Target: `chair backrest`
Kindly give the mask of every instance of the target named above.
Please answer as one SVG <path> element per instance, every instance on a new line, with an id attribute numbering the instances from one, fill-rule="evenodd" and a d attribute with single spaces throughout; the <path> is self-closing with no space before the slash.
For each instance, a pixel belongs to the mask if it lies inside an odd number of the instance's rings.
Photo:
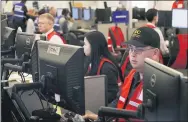
<path id="1" fill-rule="evenodd" d="M 33 93 L 33 90 L 37 90 L 40 89 L 40 85 L 34 84 L 34 87 L 33 88 L 27 84 L 15 84 L 12 89 L 12 99 L 15 100 L 15 101 L 19 108 L 21 112 L 24 116 L 26 120 L 29 120 L 32 115 L 32 111 L 40 109 L 42 109 L 42 106 L 41 102 L 43 103 L 43 105 L 46 105 L 46 102 L 43 101 L 40 102 L 39 97 L 34 91 Z M 45 108 L 47 107 L 45 106 L 44 106 Z"/>
<path id="2" fill-rule="evenodd" d="M 68 32 L 70 33 L 68 33 L 64 35 L 65 39 L 66 40 L 68 44 L 72 45 L 81 46 L 81 45 L 80 41 L 79 41 L 74 33 Z"/>
<path id="3" fill-rule="evenodd" d="M 114 34 L 110 28 L 109 30 L 109 35 L 112 42 L 112 45 L 114 49 L 117 48 L 117 44 L 116 43 L 117 41 L 114 35 Z"/>
<path id="4" fill-rule="evenodd" d="M 184 69 L 188 68 L 188 64 L 187 61 L 188 63 L 187 57 L 188 59 L 188 34 L 179 34 L 177 35 L 177 39 L 178 39 L 176 43 L 179 43 L 177 44 L 173 44 L 174 46 L 174 48 L 170 50 L 178 50 L 175 60 L 172 64 L 173 65 L 170 65 L 171 68 L 180 69 Z M 177 46 L 178 44 L 178 48 Z"/>

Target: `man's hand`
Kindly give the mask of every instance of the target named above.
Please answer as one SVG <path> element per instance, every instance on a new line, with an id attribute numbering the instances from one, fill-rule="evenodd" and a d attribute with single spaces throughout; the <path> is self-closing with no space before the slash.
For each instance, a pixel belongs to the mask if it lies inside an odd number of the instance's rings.
<path id="1" fill-rule="evenodd" d="M 98 119 L 98 115 L 97 115 L 94 113 L 88 110 L 87 110 L 85 115 L 83 117 L 84 119 L 88 119 L 97 120 Z"/>

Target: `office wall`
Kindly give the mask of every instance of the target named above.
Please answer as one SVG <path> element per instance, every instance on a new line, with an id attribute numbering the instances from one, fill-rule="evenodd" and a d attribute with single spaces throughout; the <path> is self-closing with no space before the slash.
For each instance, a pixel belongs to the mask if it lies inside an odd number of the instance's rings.
<path id="1" fill-rule="evenodd" d="M 157 9 L 160 10 L 171 10 L 172 6 L 172 5 L 174 1 L 157 1 L 156 6 Z"/>
<path id="2" fill-rule="evenodd" d="M 39 5 L 39 7 L 42 7 L 44 5 L 55 6 L 57 8 L 69 8 L 69 1 L 38 1 Z M 78 2 L 82 3 L 84 7 L 90 7 L 95 9 L 96 8 L 104 8 L 104 1 L 74 1 L 75 3 Z M 107 1 L 108 6 L 111 7 L 115 7 L 115 9 L 118 5 L 119 7 L 119 1 Z M 32 8 L 32 2 L 34 1 L 28 1 L 26 4 L 26 5 L 28 8 Z"/>
<path id="3" fill-rule="evenodd" d="M 153 8 L 155 2 L 156 2 L 156 8 L 159 10 L 171 10 L 172 5 L 174 1 L 132 1 L 133 2 L 138 4 L 139 5 L 138 3 L 140 2 L 141 3 L 140 6 L 142 6 L 146 3 L 145 9 L 146 7 L 146 9 Z M 39 5 L 39 7 L 43 7 L 41 6 L 46 5 L 55 6 L 57 8 L 69 8 L 69 1 L 38 1 Z M 84 5 L 83 6 L 87 7 L 91 6 L 93 8 L 104 8 L 104 4 L 102 3 L 105 1 L 74 1 L 76 2 L 80 2 Z M 130 1 L 107 1 L 108 6 L 111 7 L 113 8 L 111 9 L 115 9 L 116 8 L 122 4 L 126 6 L 126 3 L 130 4 Z M 32 2 L 34 1 L 27 1 L 26 5 L 28 8 L 32 8 Z M 5 3 L 5 1 L 1 1 L 2 3 L 2 7 Z M 16 2 L 20 2 L 18 1 L 13 1 Z"/>

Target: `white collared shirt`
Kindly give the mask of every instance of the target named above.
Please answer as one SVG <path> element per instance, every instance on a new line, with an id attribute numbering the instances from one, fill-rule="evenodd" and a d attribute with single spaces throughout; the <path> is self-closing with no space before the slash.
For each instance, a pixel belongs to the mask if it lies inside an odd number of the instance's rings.
<path id="1" fill-rule="evenodd" d="M 50 42 L 56 44 L 64 44 L 62 40 L 59 36 L 55 35 L 53 35 L 49 41 Z M 47 39 L 47 35 L 54 31 L 53 27 L 52 29 L 51 29 L 46 33 L 45 34 Z"/>
<path id="2" fill-rule="evenodd" d="M 156 27 L 152 29 L 154 29 L 159 35 L 160 39 L 160 49 L 163 55 L 164 54 L 168 54 L 169 53 L 169 49 L 167 48 L 167 44 L 166 44 L 162 33 L 161 30 L 152 23 L 147 23 L 147 25 L 152 25 Z"/>

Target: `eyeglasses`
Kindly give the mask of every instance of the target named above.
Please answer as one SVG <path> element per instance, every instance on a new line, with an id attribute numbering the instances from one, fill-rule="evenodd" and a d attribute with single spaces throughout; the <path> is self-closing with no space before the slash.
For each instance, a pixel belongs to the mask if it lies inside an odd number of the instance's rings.
<path id="1" fill-rule="evenodd" d="M 141 54 L 145 51 L 150 50 L 155 48 L 150 48 L 148 49 L 140 47 L 135 47 L 128 45 L 128 48 L 129 52 L 133 53 L 133 52 L 137 54 Z"/>

